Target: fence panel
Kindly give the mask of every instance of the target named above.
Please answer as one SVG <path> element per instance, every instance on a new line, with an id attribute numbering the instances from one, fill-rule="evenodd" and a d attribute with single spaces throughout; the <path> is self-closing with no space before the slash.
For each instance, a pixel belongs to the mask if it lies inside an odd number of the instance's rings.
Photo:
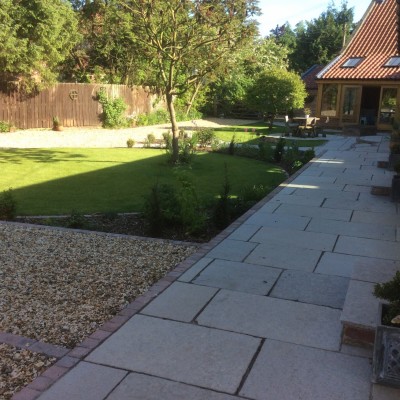
<path id="1" fill-rule="evenodd" d="M 100 118 L 102 111 L 101 105 L 97 100 L 97 93 L 101 88 L 105 89 L 110 96 L 122 98 L 128 106 L 127 115 L 151 112 L 157 96 L 144 87 L 135 87 L 131 88 L 125 85 L 89 84 L 68 83 L 60 83 L 31 97 L 23 99 L 19 98 L 18 93 L 12 93 L 8 94 L 0 93 L 0 121 L 8 122 L 21 129 L 38 128 L 52 128 L 52 120 L 55 115 L 65 127 L 80 126 L 97 126 L 101 124 Z"/>

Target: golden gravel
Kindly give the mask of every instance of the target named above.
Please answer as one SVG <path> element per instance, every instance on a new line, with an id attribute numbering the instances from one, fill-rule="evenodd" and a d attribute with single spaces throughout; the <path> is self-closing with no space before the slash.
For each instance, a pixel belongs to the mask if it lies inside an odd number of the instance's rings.
<path id="1" fill-rule="evenodd" d="M 20 390 L 44 371 L 48 367 L 55 362 L 56 359 L 47 357 L 41 354 L 35 353 L 25 349 L 22 350 L 5 344 L 0 344 L 0 400 L 6 400 L 11 399 L 13 394 Z"/>
<path id="2" fill-rule="evenodd" d="M 196 250 L 195 246 L 175 244 L 168 242 L 141 240 L 136 238 L 35 227 L 12 224 L 0 223 L 0 331 L 12 333 L 47 342 L 72 348 L 139 295 L 143 294 L 148 288 Z"/>

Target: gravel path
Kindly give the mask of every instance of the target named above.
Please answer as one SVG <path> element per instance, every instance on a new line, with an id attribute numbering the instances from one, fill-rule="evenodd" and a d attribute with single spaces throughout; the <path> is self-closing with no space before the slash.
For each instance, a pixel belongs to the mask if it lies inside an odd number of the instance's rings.
<path id="1" fill-rule="evenodd" d="M 0 223 L 0 331 L 12 333 L 54 344 L 72 348 L 93 332 L 103 323 L 108 320 L 136 297 L 142 294 L 156 281 L 195 251 L 196 247 L 192 245 L 176 244 L 164 241 L 142 240 L 133 237 L 52 229 L 8 223 Z"/>
<path id="2" fill-rule="evenodd" d="M 81 147 L 94 148 L 127 147 L 126 144 L 127 139 L 132 138 L 137 142 L 143 142 L 149 133 L 153 133 L 157 139 L 162 139 L 162 134 L 170 129 L 170 124 L 163 124 L 161 125 L 113 130 L 93 127 L 65 128 L 60 132 L 55 132 L 50 129 L 37 129 L 21 130 L 9 133 L 0 133 L 0 148 L 63 148 L 61 147 L 77 148 Z M 181 122 L 177 125 L 189 132 L 198 127 L 202 127 L 219 128 L 228 126 L 249 124 L 257 121 L 232 119 L 215 119 L 200 120 Z M 142 147 L 142 143 L 136 145 Z"/>
<path id="3" fill-rule="evenodd" d="M 29 383 L 55 362 L 55 359 L 47 357 L 41 354 L 35 353 L 25 349 L 22 350 L 5 344 L 0 344 L 0 400 L 6 400 L 11 399 L 13 394 L 21 389 Z"/>

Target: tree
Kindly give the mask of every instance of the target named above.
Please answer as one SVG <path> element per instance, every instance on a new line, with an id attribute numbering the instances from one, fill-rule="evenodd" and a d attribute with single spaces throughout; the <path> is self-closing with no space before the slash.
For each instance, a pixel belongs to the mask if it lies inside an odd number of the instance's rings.
<path id="1" fill-rule="evenodd" d="M 295 29 L 296 41 L 296 46 L 293 48 L 293 52 L 289 55 L 290 67 L 298 72 L 304 72 L 311 66 L 315 64 L 325 64 L 331 61 L 340 51 L 347 41 L 354 26 L 353 22 L 354 12 L 353 8 L 347 9 L 347 1 L 342 1 L 340 10 L 336 8 L 333 2 L 328 6 L 328 10 L 324 12 L 317 18 L 306 22 L 297 24 Z"/>
<path id="2" fill-rule="evenodd" d="M 163 88 L 171 121 L 173 149 L 172 161 L 177 162 L 179 157 L 178 138 L 178 129 L 174 104 L 174 97 L 181 96 L 225 63 L 230 53 L 239 47 L 246 41 L 252 38 L 256 31 L 256 24 L 249 19 L 259 12 L 256 0 L 172 0 L 166 1 L 144 0 L 121 0 L 117 2 L 132 13 L 139 45 L 140 55 L 146 59 L 149 64 L 149 68 L 156 67 L 158 71 L 159 87 Z"/>
<path id="3" fill-rule="evenodd" d="M 287 61 L 288 51 L 286 47 L 276 43 L 273 39 L 269 38 L 257 39 L 232 55 L 222 69 L 216 73 L 216 78 L 211 85 L 210 95 L 214 108 L 213 112 L 217 115 L 221 112 L 228 114 L 238 105 L 248 108 L 246 102 L 248 89 L 253 86 L 254 80 L 261 71 L 270 68 L 287 68 Z"/>
<path id="4" fill-rule="evenodd" d="M 71 5 L 63 0 L 2 0 L 0 11 L 0 62 L 0 80 L 7 90 L 17 88 L 25 93 L 30 93 L 48 86 L 56 81 L 59 66 L 65 59 L 79 38 L 77 31 L 77 20 Z"/>
<path id="5" fill-rule="evenodd" d="M 258 111 L 268 115 L 270 122 L 270 128 L 271 130 L 275 116 L 279 113 L 285 113 L 294 108 L 302 108 L 307 94 L 305 88 L 304 84 L 300 77 L 296 74 L 287 70 L 274 68 L 261 73 L 255 81 L 253 86 L 249 92 L 248 103 L 252 105 Z"/>

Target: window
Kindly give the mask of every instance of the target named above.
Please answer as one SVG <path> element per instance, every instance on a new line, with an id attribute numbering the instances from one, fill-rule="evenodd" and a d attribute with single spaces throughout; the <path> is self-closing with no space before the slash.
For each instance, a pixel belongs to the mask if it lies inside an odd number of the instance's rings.
<path id="1" fill-rule="evenodd" d="M 337 104 L 338 88 L 338 84 L 324 84 L 323 86 L 322 93 L 321 116 L 331 117 L 335 117 L 337 113 Z"/>
<path id="2" fill-rule="evenodd" d="M 386 62 L 384 66 L 387 67 L 396 67 L 400 66 L 400 56 L 393 56 L 395 57 L 390 57 L 390 59 Z"/>
<path id="3" fill-rule="evenodd" d="M 342 120 L 345 122 L 356 122 L 358 117 L 357 116 L 359 107 L 360 87 L 345 87 L 344 92 L 343 98 L 342 113 Z"/>
<path id="4" fill-rule="evenodd" d="M 392 124 L 395 115 L 397 104 L 397 88 L 382 88 L 382 95 L 380 107 L 380 111 L 379 122 L 382 124 Z"/>
<path id="5" fill-rule="evenodd" d="M 342 67 L 347 68 L 353 68 L 360 64 L 363 60 L 363 58 L 359 57 L 350 57 L 350 58 L 346 60 L 346 61 L 342 66 Z"/>

